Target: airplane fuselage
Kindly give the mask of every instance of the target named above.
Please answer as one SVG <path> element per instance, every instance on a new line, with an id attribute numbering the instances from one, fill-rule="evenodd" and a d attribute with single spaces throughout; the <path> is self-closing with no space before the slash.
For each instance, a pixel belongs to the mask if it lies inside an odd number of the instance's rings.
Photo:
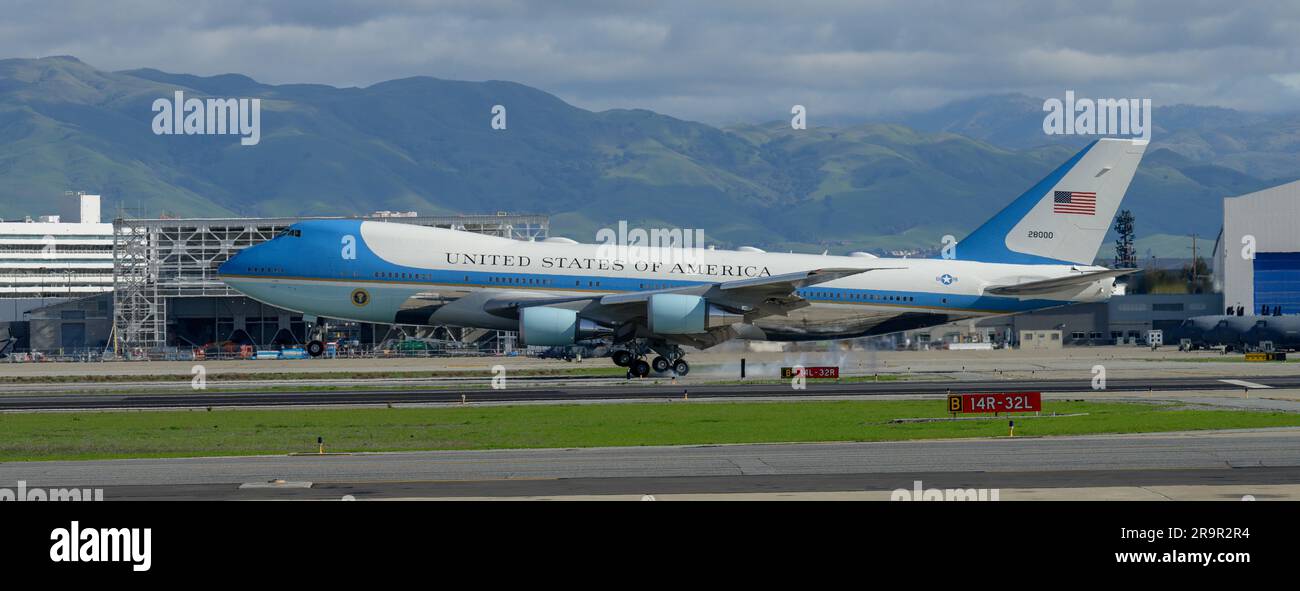
<path id="1" fill-rule="evenodd" d="M 943 259 L 902 259 L 698 249 L 621 249 L 607 245 L 521 241 L 466 232 L 404 224 L 351 220 L 325 220 L 298 223 L 275 240 L 237 254 L 220 268 L 221 279 L 252 298 L 284 308 L 322 317 L 382 323 L 450 325 L 515 330 L 518 320 L 484 310 L 489 298 L 557 298 L 648 291 L 757 278 L 819 268 L 857 268 L 873 270 L 797 290 L 808 305 L 779 316 L 767 316 L 740 328 L 740 339 L 797 340 L 849 338 L 932 326 L 966 318 L 1015 313 L 1078 302 L 1105 300 L 1114 284 L 1109 278 L 1027 298 L 985 294 L 986 287 L 1062 277 L 1100 268 L 1073 265 L 1005 264 Z"/>

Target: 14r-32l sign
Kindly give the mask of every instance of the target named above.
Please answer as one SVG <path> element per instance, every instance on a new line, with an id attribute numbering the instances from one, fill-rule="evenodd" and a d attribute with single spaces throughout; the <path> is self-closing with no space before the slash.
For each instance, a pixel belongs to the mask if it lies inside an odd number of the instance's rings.
<path id="1" fill-rule="evenodd" d="M 1041 392 L 1000 392 L 996 393 L 969 393 L 948 395 L 948 407 L 950 413 L 1004 413 L 1027 412 L 1041 412 Z"/>

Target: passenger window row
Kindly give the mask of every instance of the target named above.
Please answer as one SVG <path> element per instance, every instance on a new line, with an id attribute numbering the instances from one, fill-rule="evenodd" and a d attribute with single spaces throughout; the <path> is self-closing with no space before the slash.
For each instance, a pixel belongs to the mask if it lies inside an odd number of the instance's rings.
<path id="1" fill-rule="evenodd" d="M 816 291 L 801 291 L 800 295 L 808 299 L 827 300 L 877 301 L 904 302 L 915 302 L 915 296 L 878 295 L 874 294 L 832 292 Z"/>

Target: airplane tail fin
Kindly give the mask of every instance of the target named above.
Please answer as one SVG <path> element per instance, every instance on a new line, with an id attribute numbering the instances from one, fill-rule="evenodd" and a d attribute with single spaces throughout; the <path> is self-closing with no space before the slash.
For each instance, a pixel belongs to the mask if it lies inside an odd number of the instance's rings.
<path id="1" fill-rule="evenodd" d="M 1132 179 L 1147 146 L 1148 140 L 1104 138 L 1091 143 L 956 245 L 955 258 L 983 262 L 1033 264 L 1092 264 Z"/>

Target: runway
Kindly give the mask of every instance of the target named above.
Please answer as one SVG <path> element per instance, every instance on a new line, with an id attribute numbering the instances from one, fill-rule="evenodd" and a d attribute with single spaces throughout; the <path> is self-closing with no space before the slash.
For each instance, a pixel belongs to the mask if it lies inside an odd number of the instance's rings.
<path id="1" fill-rule="evenodd" d="M 688 396 L 693 399 L 757 398 L 816 396 L 827 397 L 864 397 L 888 395 L 940 395 L 963 392 L 1032 391 L 1061 393 L 1080 392 L 1097 393 L 1090 379 L 990 379 L 982 380 L 936 380 L 822 383 L 810 379 L 805 390 L 793 390 L 789 384 L 664 384 L 654 385 L 641 382 L 586 386 L 523 387 L 502 389 L 453 387 L 436 388 L 337 390 L 309 388 L 293 392 L 255 391 L 196 391 L 181 393 L 126 393 L 20 394 L 0 396 L 0 411 L 193 408 L 214 407 L 254 407 L 409 404 L 493 403 L 626 400 L 653 400 Z M 1204 391 L 1241 391 L 1247 388 L 1300 389 L 1300 375 L 1251 378 L 1243 385 L 1240 376 L 1119 378 L 1107 380 L 1105 393 Z"/>
<path id="2" fill-rule="evenodd" d="M 1012 494 L 1063 495 L 1086 498 L 1237 498 L 1249 493 L 1260 498 L 1300 498 L 1300 428 L 1163 434 L 861 443 L 697 446 L 383 453 L 374 454 L 0 463 L 0 487 L 24 480 L 28 487 L 102 487 L 107 499 L 307 499 L 464 498 L 593 498 L 650 495 L 774 495 L 805 499 L 809 495 L 856 495 L 912 487 L 918 479 L 927 487 L 1001 488 Z"/>

